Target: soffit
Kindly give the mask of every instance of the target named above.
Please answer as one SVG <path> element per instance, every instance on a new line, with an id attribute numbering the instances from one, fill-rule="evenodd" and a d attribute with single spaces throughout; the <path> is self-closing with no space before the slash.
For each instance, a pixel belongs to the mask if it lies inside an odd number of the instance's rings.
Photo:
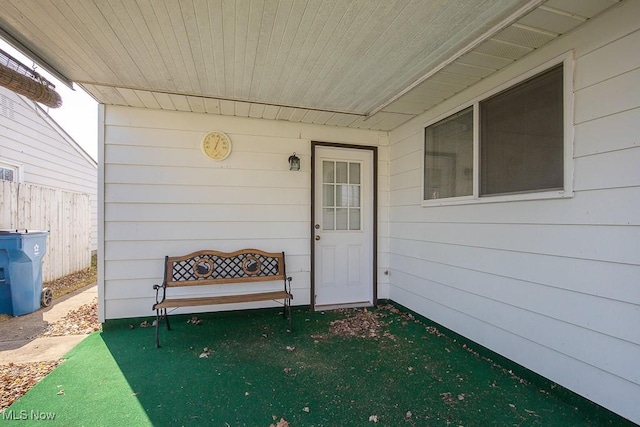
<path id="1" fill-rule="evenodd" d="M 574 28 L 614 4 L 617 0 L 550 0 L 546 2 L 527 0 L 413 0 L 311 1 L 243 0 L 233 1 L 117 0 L 95 1 L 84 0 L 3 0 L 0 4 L 0 28 L 73 81 L 78 82 L 100 102 L 106 104 L 240 116 L 381 130 L 390 130 Z"/>

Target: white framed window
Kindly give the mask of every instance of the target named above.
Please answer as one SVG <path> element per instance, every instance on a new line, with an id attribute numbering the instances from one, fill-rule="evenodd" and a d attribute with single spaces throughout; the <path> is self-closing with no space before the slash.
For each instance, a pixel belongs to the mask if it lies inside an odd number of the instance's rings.
<path id="1" fill-rule="evenodd" d="M 572 197 L 572 104 L 571 55 L 568 54 L 531 71 L 520 78 L 478 98 L 463 107 L 425 126 L 424 133 L 423 206 Z"/>
<path id="2" fill-rule="evenodd" d="M 0 180 L 4 181 L 17 182 L 21 182 L 22 180 L 21 173 L 22 171 L 20 166 L 18 165 L 6 162 L 7 161 L 0 160 Z"/>

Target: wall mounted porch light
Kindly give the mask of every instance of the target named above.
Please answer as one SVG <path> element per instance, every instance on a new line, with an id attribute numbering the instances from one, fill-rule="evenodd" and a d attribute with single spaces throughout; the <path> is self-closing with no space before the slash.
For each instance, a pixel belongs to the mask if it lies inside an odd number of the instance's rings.
<path id="1" fill-rule="evenodd" d="M 299 156 L 298 158 L 295 152 L 288 158 L 288 160 L 291 172 L 292 171 L 299 171 L 300 169 L 300 161 Z"/>

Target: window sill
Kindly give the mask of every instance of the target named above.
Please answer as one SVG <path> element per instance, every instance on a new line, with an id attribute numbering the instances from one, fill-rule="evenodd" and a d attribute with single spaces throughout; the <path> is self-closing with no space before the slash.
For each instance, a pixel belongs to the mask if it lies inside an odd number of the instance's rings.
<path id="1" fill-rule="evenodd" d="M 529 201 L 573 198 L 573 191 L 559 190 L 551 191 L 527 193 L 489 196 L 478 197 L 476 196 L 468 196 L 443 199 L 427 200 L 422 200 L 422 207 L 452 206 L 478 204 Z"/>

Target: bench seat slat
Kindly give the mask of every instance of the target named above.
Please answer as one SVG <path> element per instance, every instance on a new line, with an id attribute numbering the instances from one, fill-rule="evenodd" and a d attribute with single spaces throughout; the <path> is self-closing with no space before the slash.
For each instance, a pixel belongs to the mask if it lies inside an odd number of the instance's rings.
<path id="1" fill-rule="evenodd" d="M 247 302 L 262 301 L 285 299 L 292 299 L 292 295 L 290 293 L 283 291 L 275 291 L 271 292 L 258 293 L 217 296 L 190 298 L 169 298 L 160 303 L 154 305 L 154 309 L 210 305 Z"/>

